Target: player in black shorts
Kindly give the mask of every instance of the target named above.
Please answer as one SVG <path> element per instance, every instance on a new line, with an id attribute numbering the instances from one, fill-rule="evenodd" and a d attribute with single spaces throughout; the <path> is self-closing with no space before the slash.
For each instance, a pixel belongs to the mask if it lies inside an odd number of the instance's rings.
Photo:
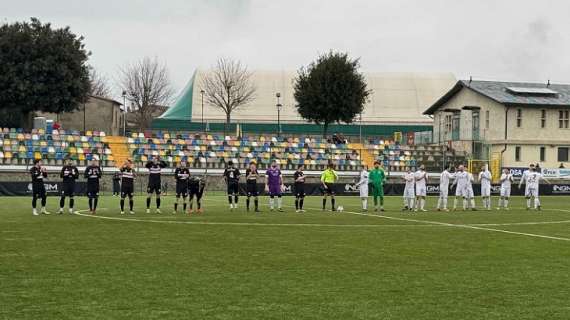
<path id="1" fill-rule="evenodd" d="M 249 167 L 246 171 L 246 187 L 247 195 L 246 206 L 246 210 L 249 211 L 250 209 L 250 197 L 254 197 L 255 212 L 260 212 L 259 207 L 259 201 L 258 197 L 259 193 L 257 187 L 257 179 L 259 178 L 259 174 L 255 162 L 251 162 Z"/>
<path id="2" fill-rule="evenodd" d="M 303 171 L 305 166 L 299 165 L 297 170 L 294 174 L 295 204 L 296 211 L 297 213 L 306 211 L 303 209 L 305 194 L 305 176 Z"/>
<path id="3" fill-rule="evenodd" d="M 120 169 L 121 175 L 121 198 L 120 202 L 121 214 L 124 214 L 124 208 L 125 198 L 128 197 L 129 201 L 130 214 L 136 213 L 133 211 L 134 201 L 133 199 L 134 195 L 134 181 L 136 177 L 135 173 L 132 167 L 132 161 L 128 159 Z"/>
<path id="4" fill-rule="evenodd" d="M 69 197 L 69 213 L 72 214 L 74 206 L 74 199 L 75 183 L 79 176 L 79 172 L 77 168 L 73 163 L 71 159 L 66 159 L 60 173 L 60 178 L 63 179 L 61 196 L 59 205 L 60 205 L 58 212 L 59 214 L 63 214 L 64 210 L 65 200 L 66 197 Z"/>
<path id="5" fill-rule="evenodd" d="M 202 213 L 201 201 L 204 189 L 205 182 L 202 178 L 195 176 L 190 176 L 188 181 L 189 201 L 189 213 L 191 213 L 193 209 L 193 200 L 196 196 L 196 208 L 194 209 L 194 213 Z"/>
<path id="6" fill-rule="evenodd" d="M 183 212 L 186 212 L 187 205 L 188 187 L 188 180 L 190 176 L 190 172 L 187 166 L 187 162 L 183 160 L 175 170 L 174 174 L 176 182 L 176 200 L 174 206 L 174 210 L 173 214 L 177 213 L 178 206 L 180 198 L 182 198 L 183 204 Z"/>
<path id="7" fill-rule="evenodd" d="M 238 192 L 239 194 L 238 186 L 240 174 L 239 169 L 235 168 L 232 161 L 228 161 L 228 166 L 224 172 L 224 179 L 227 185 L 228 201 L 230 205 L 230 210 L 237 209 L 238 199 Z M 233 195 L 233 200 L 232 198 Z"/>
<path id="8" fill-rule="evenodd" d="M 84 176 L 87 180 L 87 192 L 90 214 L 96 214 L 97 204 L 98 206 L 99 189 L 100 191 L 99 181 L 102 175 L 102 171 L 97 160 L 93 160 L 90 165 L 85 168 Z"/>
<path id="9" fill-rule="evenodd" d="M 151 161 L 147 162 L 145 166 L 149 171 L 148 185 L 147 188 L 146 211 L 148 213 L 150 213 L 150 206 L 152 194 L 155 193 L 156 195 L 156 213 L 160 213 L 160 207 L 161 201 L 160 197 L 161 191 L 161 173 L 162 169 L 167 167 L 166 162 L 159 160 L 158 157 L 153 157 Z"/>
<path id="10" fill-rule="evenodd" d="M 44 183 L 44 179 L 48 177 L 46 167 L 42 167 L 42 163 L 41 159 L 34 159 L 34 166 L 30 170 L 31 177 L 32 183 L 32 199 L 33 215 L 38 215 L 36 207 L 38 198 L 41 198 L 41 213 L 46 214 L 50 214 L 46 209 L 47 198 L 46 191 Z"/>

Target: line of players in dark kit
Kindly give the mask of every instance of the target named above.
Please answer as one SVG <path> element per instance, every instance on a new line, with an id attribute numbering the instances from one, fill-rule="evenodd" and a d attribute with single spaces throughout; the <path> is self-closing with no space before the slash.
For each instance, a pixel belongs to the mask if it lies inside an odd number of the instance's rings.
<path id="1" fill-rule="evenodd" d="M 202 213 L 201 201 L 206 181 L 200 177 L 191 175 L 186 162 L 182 162 L 176 169 L 174 173 L 176 181 L 176 200 L 173 213 L 177 212 L 180 199 L 183 203 L 183 210 L 187 211 L 187 198 L 189 202 L 188 212 Z M 46 209 L 47 195 L 44 180 L 49 176 L 46 169 L 42 164 L 42 160 L 34 160 L 34 165 L 30 170 L 32 185 L 32 201 L 33 215 L 50 214 Z M 125 203 L 128 197 L 129 212 L 134 215 L 134 182 L 137 177 L 131 160 L 127 160 L 113 179 L 114 185 L 120 179 L 120 204 L 121 214 L 125 214 Z M 60 173 L 60 177 L 63 180 L 58 214 L 64 213 L 65 199 L 69 197 L 69 213 L 74 213 L 75 196 L 75 183 L 80 175 L 78 169 L 71 160 L 66 159 Z M 156 207 L 156 213 L 160 213 L 161 199 L 161 179 L 162 169 L 167 167 L 167 163 L 155 157 L 145 165 L 149 172 L 147 191 L 146 210 L 149 214 L 152 196 L 155 195 Z M 84 172 L 84 177 L 87 181 L 87 194 L 89 205 L 89 213 L 96 214 L 100 189 L 100 180 L 102 176 L 102 170 L 97 160 L 92 160 Z M 38 199 L 41 199 L 41 208 L 38 213 L 37 206 Z M 196 197 L 196 207 L 193 209 L 193 201 Z"/>
<path id="2" fill-rule="evenodd" d="M 182 212 L 195 213 L 203 213 L 202 200 L 206 183 L 206 178 L 191 174 L 186 162 L 182 161 L 176 168 L 174 172 L 176 183 L 176 198 L 173 213 L 176 214 L 182 201 Z M 115 185 L 120 179 L 120 206 L 121 214 L 125 214 L 125 206 L 127 198 L 129 213 L 134 215 L 134 182 L 137 177 L 131 160 L 127 160 L 113 178 Z M 150 207 L 154 195 L 156 207 L 155 213 L 161 213 L 161 181 L 162 169 L 167 167 L 167 163 L 155 157 L 144 166 L 148 169 L 148 179 L 146 205 L 146 212 L 150 214 Z M 265 173 L 265 190 L 269 196 L 269 207 L 271 211 L 283 211 L 282 200 L 282 195 L 285 189 L 282 174 L 275 160 Z M 75 182 L 80 176 L 78 168 L 67 158 L 59 174 L 63 181 L 58 213 L 63 214 L 65 205 L 65 199 L 69 198 L 69 213 L 74 213 L 74 206 Z M 38 216 L 37 205 L 37 200 L 41 198 L 41 208 L 40 213 L 49 214 L 46 208 L 47 196 L 44 181 L 48 176 L 46 168 L 42 164 L 42 160 L 36 160 L 30 171 L 32 182 L 32 200 L 33 214 Z M 94 215 L 97 209 L 102 171 L 97 160 L 92 160 L 84 172 L 84 177 L 87 181 L 87 194 L 89 201 L 89 212 Z M 223 175 L 227 186 L 228 202 L 232 211 L 238 207 L 240 171 L 229 161 Z M 261 176 L 258 171 L 255 163 L 251 163 L 246 171 L 246 190 L 247 194 L 246 209 L 250 210 L 252 197 L 255 212 L 259 212 L 259 192 L 257 183 Z M 304 212 L 305 184 L 305 177 L 302 164 L 294 173 L 294 188 L 296 212 Z M 334 209 L 334 193 L 330 183 L 322 179 L 324 192 L 323 205 L 323 211 L 326 203 L 326 195 L 331 196 L 333 211 Z"/>

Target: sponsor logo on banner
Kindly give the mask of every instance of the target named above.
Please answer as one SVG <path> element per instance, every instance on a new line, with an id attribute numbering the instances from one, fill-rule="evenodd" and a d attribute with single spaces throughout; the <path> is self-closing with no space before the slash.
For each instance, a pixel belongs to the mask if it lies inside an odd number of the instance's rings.
<path id="1" fill-rule="evenodd" d="M 554 178 L 558 177 L 558 169 L 553 169 L 543 168 L 541 174 L 546 178 Z"/>
<path id="2" fill-rule="evenodd" d="M 438 194 L 440 193 L 440 189 L 439 185 L 428 185 L 427 188 L 427 194 Z"/>
<path id="3" fill-rule="evenodd" d="M 350 193 L 354 193 L 359 192 L 360 187 L 355 184 L 345 184 L 345 188 L 344 188 L 346 192 Z"/>
<path id="4" fill-rule="evenodd" d="M 570 178 L 570 169 L 558 169 L 558 171 L 560 178 L 566 178 L 564 179 Z"/>
<path id="5" fill-rule="evenodd" d="M 570 194 L 570 185 L 553 185 L 552 190 L 553 194 Z"/>
<path id="6" fill-rule="evenodd" d="M 523 173 L 529 170 L 527 169 L 529 168 L 521 167 L 506 167 L 502 169 L 508 169 L 511 175 L 512 173 L 513 177 L 519 178 L 522 177 Z"/>

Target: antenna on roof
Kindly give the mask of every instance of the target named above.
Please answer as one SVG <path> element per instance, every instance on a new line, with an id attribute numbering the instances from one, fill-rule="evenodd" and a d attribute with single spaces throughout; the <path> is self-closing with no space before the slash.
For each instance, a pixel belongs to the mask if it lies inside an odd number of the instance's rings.
<path id="1" fill-rule="evenodd" d="M 546 87 L 548 88 L 550 85 L 550 80 L 548 80 L 547 83 Z"/>
<path id="2" fill-rule="evenodd" d="M 469 86 L 471 84 L 472 80 L 472 76 L 470 76 L 469 81 Z"/>

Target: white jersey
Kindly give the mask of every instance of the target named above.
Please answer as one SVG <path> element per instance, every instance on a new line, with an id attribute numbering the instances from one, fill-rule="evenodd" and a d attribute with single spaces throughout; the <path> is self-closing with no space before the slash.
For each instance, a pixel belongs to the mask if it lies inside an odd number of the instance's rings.
<path id="1" fill-rule="evenodd" d="M 405 185 L 404 193 L 403 197 L 406 198 L 414 198 L 415 196 L 415 177 L 414 173 L 410 172 L 408 172 L 404 174 Z"/>
<path id="2" fill-rule="evenodd" d="M 427 173 L 424 171 L 418 170 L 414 175 L 416 188 L 426 188 Z"/>
<path id="3" fill-rule="evenodd" d="M 456 194 L 456 196 L 464 196 L 465 192 L 466 189 L 469 182 L 469 175 L 470 174 L 465 171 L 459 171 L 455 173 Z"/>
<path id="4" fill-rule="evenodd" d="M 448 188 L 450 180 L 454 178 L 454 175 L 449 172 L 450 171 L 444 170 L 440 175 L 440 189 L 443 187 Z"/>
<path id="5" fill-rule="evenodd" d="M 500 178 L 501 186 L 501 188 L 508 189 L 510 189 L 513 181 L 513 177 L 511 173 L 507 174 L 503 173 Z"/>
<path id="6" fill-rule="evenodd" d="M 360 196 L 360 197 L 365 198 L 363 197 L 368 197 L 369 189 L 368 191 L 369 177 L 369 173 L 367 170 L 363 170 L 360 174 L 360 179 L 357 185 L 359 186 Z"/>
<path id="7" fill-rule="evenodd" d="M 472 174 L 468 172 L 467 174 L 468 176 L 468 181 L 465 189 L 465 193 L 464 196 L 470 199 L 475 197 L 474 196 L 473 186 L 472 183 L 474 182 L 474 178 Z"/>
<path id="8" fill-rule="evenodd" d="M 486 170 L 479 173 L 479 180 L 481 184 L 481 196 L 484 197 L 489 197 L 491 194 L 491 182 L 492 176 L 490 172 L 491 171 Z"/>
<path id="9" fill-rule="evenodd" d="M 523 175 L 522 180 L 526 183 L 526 187 L 529 189 L 538 190 L 540 181 L 542 178 L 542 174 L 537 172 L 526 171 Z"/>
<path id="10" fill-rule="evenodd" d="M 405 189 L 414 189 L 415 185 L 415 177 L 414 173 L 410 172 L 406 172 L 404 176 L 405 184 Z"/>

